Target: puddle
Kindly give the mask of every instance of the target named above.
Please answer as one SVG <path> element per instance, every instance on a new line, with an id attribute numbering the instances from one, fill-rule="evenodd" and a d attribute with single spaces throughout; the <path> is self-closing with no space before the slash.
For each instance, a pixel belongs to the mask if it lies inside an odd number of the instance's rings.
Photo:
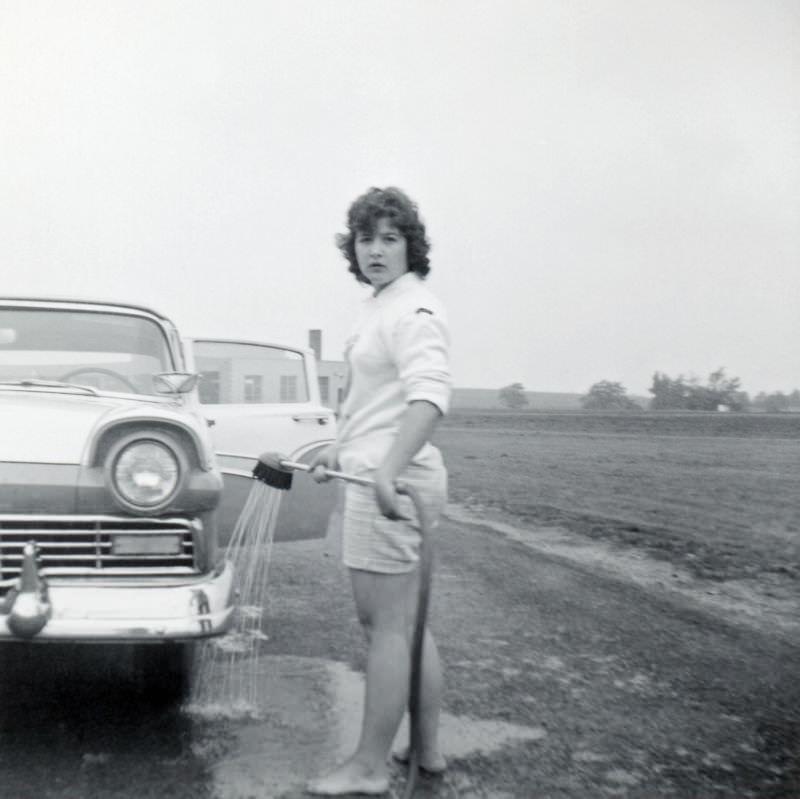
<path id="1" fill-rule="evenodd" d="M 224 755 L 207 763 L 213 775 L 212 796 L 216 799 L 242 799 L 253 796 L 263 799 L 274 799 L 302 788 L 307 780 L 330 768 L 353 751 L 359 735 L 363 695 L 363 676 L 338 661 L 284 656 L 265 656 L 260 658 L 256 668 L 261 705 L 248 714 L 238 715 L 230 709 L 210 704 L 186 707 L 186 713 L 203 721 L 203 737 L 218 735 L 225 738 Z M 502 722 L 459 717 L 443 713 L 441 724 L 443 754 L 450 759 L 466 757 L 475 752 L 491 752 L 510 742 L 539 740 L 547 736 L 544 728 L 519 726 Z M 408 721 L 406 717 L 398 734 L 398 742 L 408 741 Z"/>
<path id="2" fill-rule="evenodd" d="M 461 758 L 475 752 L 489 753 L 509 742 L 539 740 L 546 736 L 546 731 L 540 727 L 527 727 L 503 722 L 460 717 L 443 712 L 440 723 L 442 752 L 447 759 Z M 338 754 L 340 758 L 349 755 L 357 743 L 360 726 L 362 704 L 363 676 L 340 663 L 328 663 L 327 666 L 335 699 L 334 709 L 339 740 Z M 408 742 L 408 716 L 406 715 L 398 732 L 397 746 Z"/>

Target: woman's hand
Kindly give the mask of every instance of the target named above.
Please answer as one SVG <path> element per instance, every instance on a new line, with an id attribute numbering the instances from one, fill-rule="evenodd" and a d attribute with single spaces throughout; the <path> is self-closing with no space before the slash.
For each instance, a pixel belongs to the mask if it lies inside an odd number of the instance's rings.
<path id="1" fill-rule="evenodd" d="M 382 514 L 390 519 L 408 519 L 398 513 L 398 496 L 395 481 L 408 465 L 412 458 L 429 439 L 441 415 L 440 409 L 434 404 L 426 400 L 411 401 L 400 422 L 398 433 L 388 453 L 374 474 L 376 499 Z"/>
<path id="2" fill-rule="evenodd" d="M 338 457 L 335 443 L 326 447 L 317 454 L 311 461 L 309 465 L 312 478 L 319 483 L 325 482 L 331 479 L 327 474 L 327 470 L 338 470 Z"/>
<path id="3" fill-rule="evenodd" d="M 399 513 L 398 508 L 398 494 L 394 478 L 388 473 L 379 468 L 374 474 L 376 500 L 382 514 L 387 518 L 391 520 L 406 520 L 410 518 Z"/>

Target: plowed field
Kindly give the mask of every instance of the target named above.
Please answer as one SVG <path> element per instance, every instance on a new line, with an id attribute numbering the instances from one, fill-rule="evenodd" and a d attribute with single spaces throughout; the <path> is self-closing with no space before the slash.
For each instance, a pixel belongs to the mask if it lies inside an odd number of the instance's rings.
<path id="1" fill-rule="evenodd" d="M 507 514 L 532 524 L 563 526 L 575 533 L 645 550 L 650 556 L 675 562 L 700 577 L 720 580 L 754 578 L 785 583 L 800 579 L 800 415 L 673 413 L 530 413 L 454 411 L 441 425 L 435 438 L 445 453 L 451 477 L 450 499 L 476 511 Z"/>

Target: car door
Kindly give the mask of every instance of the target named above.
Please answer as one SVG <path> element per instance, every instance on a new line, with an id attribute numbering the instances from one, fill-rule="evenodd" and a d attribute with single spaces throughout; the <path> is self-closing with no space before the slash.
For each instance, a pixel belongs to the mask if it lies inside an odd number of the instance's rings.
<path id="1" fill-rule="evenodd" d="M 201 375 L 198 389 L 202 412 L 208 420 L 224 480 L 224 491 L 219 511 L 220 543 L 226 544 L 253 485 L 251 473 L 261 452 L 277 452 L 293 460 L 306 463 L 335 437 L 335 417 L 332 410 L 321 404 L 314 356 L 311 350 L 269 343 L 218 339 L 196 338 L 183 341 L 189 368 Z M 317 484 L 306 473 L 296 473 L 291 490 L 282 495 L 275 540 L 293 540 L 323 536 L 336 494 L 335 483 Z"/>

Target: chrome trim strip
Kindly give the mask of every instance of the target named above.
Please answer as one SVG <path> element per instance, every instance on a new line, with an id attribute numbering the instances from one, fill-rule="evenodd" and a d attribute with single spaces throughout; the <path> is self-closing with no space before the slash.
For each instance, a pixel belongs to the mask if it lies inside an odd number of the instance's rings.
<path id="1" fill-rule="evenodd" d="M 17 527 L 0 527 L 0 550 L 7 544 L 17 545 L 19 537 L 27 537 L 39 535 L 67 539 L 59 541 L 48 541 L 47 546 L 54 549 L 65 548 L 102 547 L 110 547 L 110 541 L 101 541 L 69 540 L 69 536 L 86 539 L 87 535 L 93 535 L 97 537 L 125 536 L 136 539 L 161 538 L 165 536 L 177 537 L 186 536 L 190 531 L 186 529 L 137 529 L 81 528 L 73 530 Z M 2 540 L 11 538 L 15 540 Z"/>
<path id="2" fill-rule="evenodd" d="M 96 542 L 76 541 L 74 542 L 47 542 L 48 549 L 54 550 L 63 549 L 89 549 L 93 552 L 99 548 L 106 548 L 110 550 L 111 546 L 111 542 Z M 19 548 L 20 544 L 25 542 L 15 541 L 6 541 L 0 540 L 0 552 L 4 549 L 15 550 Z M 12 535 L 27 536 L 29 532 L 5 531 L 6 532 L 11 532 Z M 16 557 L 13 555 L 8 555 L 8 557 Z M 84 557 L 80 555 L 76 557 Z"/>
<path id="3" fill-rule="evenodd" d="M 254 479 L 253 476 L 252 471 L 248 471 L 230 468 L 222 468 L 221 471 L 224 474 L 246 478 Z"/>
<path id="4" fill-rule="evenodd" d="M 193 562 L 193 554 L 145 554 L 113 555 L 109 554 L 99 556 L 103 564 L 108 563 L 112 564 L 116 561 L 130 561 L 143 562 L 155 560 L 162 561 Z M 88 554 L 59 554 L 49 555 L 46 551 L 42 551 L 39 558 L 42 573 L 62 568 L 58 566 L 47 566 L 47 560 L 56 560 L 60 562 L 78 561 L 83 562 L 95 559 L 95 550 Z M 23 557 L 21 548 L 19 554 L 11 554 L 4 551 L 3 558 L 4 562 L 15 561 L 21 562 Z M 48 545 L 37 542 L 40 549 Z M 105 571 L 104 565 L 98 566 Z M 84 567 L 85 571 L 89 567 Z"/>
<path id="5" fill-rule="evenodd" d="M 149 568 L 145 571 L 137 568 L 123 567 L 114 567 L 104 568 L 100 571 L 83 567 L 50 567 L 42 566 L 39 570 L 42 576 L 50 578 L 59 577 L 87 577 L 92 578 L 92 585 L 96 584 L 97 580 L 107 577 L 133 577 L 143 580 L 160 576 L 201 576 L 198 571 L 188 566 L 162 567 Z M 0 581 L 0 587 L 14 585 L 16 578 Z"/>
<path id="6" fill-rule="evenodd" d="M 115 523 L 130 524 L 140 526 L 145 524 L 155 526 L 178 525 L 188 528 L 202 529 L 202 522 L 198 519 L 188 519 L 180 517 L 159 518 L 141 517 L 132 517 L 102 514 L 8 514 L 0 513 L 0 523 L 17 521 L 36 522 L 77 523 Z"/>

